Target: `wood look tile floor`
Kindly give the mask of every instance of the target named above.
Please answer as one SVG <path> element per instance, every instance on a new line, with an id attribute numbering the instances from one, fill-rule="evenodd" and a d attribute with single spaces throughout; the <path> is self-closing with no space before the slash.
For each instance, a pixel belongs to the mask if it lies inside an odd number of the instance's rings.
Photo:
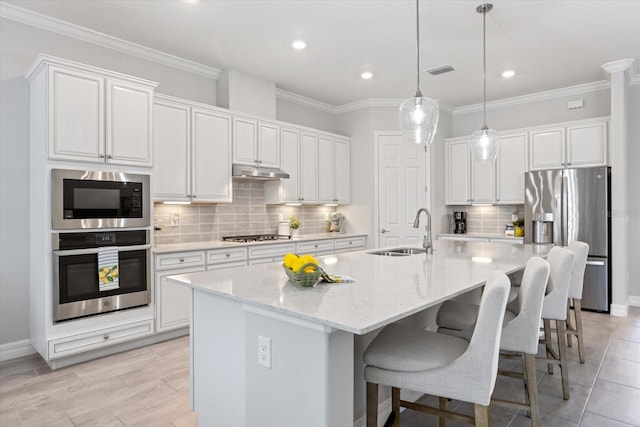
<path id="1" fill-rule="evenodd" d="M 45 426 L 49 427 L 86 426 L 130 427 L 135 426 L 184 427 L 197 425 L 197 417 L 189 408 L 189 359 L 188 336 L 73 366 L 52 371 L 39 356 L 33 355 L 0 363 L 0 427 Z M 576 344 L 569 349 L 571 397 L 568 401 L 563 400 L 559 371 L 555 367 L 555 375 L 549 375 L 542 363 L 538 362 L 538 374 L 541 416 L 544 427 L 611 427 L 640 426 L 640 308 L 633 306 L 627 319 L 589 312 L 584 313 L 586 364 L 579 364 Z M 493 425 L 501 427 L 531 426 L 530 421 L 522 412 L 493 407 Z M 437 426 L 437 418 L 408 410 L 401 415 L 402 427 L 422 427 Z M 496 387 L 496 396 L 524 396 L 519 380 L 499 376 Z M 471 405 L 453 401 L 451 407 L 471 414 Z M 449 420 L 446 425 L 450 427 L 465 425 Z M 421 399 L 434 401 L 432 397 L 426 396 Z"/>

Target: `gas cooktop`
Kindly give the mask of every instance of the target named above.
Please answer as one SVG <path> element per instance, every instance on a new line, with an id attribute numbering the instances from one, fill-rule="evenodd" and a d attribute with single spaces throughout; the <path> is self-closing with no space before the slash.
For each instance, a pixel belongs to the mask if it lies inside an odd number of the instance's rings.
<path id="1" fill-rule="evenodd" d="M 244 243 L 255 242 L 276 240 L 285 239 L 290 239 L 290 236 L 285 236 L 274 234 L 259 234 L 257 235 L 252 235 L 230 236 L 225 236 L 220 239 L 223 241 L 229 242 Z"/>

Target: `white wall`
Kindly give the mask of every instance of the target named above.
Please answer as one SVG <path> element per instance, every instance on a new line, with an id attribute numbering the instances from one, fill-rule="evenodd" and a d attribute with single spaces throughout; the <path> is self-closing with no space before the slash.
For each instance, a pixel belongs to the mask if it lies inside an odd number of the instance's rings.
<path id="1" fill-rule="evenodd" d="M 610 90 L 606 89 L 584 94 L 568 96 L 564 96 L 557 98 L 498 108 L 488 108 L 487 113 L 487 123 L 489 127 L 498 130 L 506 130 L 524 127 L 597 117 L 609 116 L 611 111 L 610 106 L 611 99 Z M 453 137 L 469 135 L 482 127 L 483 115 L 481 110 L 476 112 L 460 114 L 455 112 L 453 119 L 452 133 Z M 579 99 L 584 99 L 584 108 L 573 110 L 567 110 L 567 102 Z"/>
<path id="2" fill-rule="evenodd" d="M 319 110 L 280 98 L 276 98 L 276 116 L 277 120 L 295 124 L 334 133 L 342 133 L 337 131 L 337 117 L 332 113 Z"/>
<path id="3" fill-rule="evenodd" d="M 216 103 L 216 81 L 166 66 L 127 55 L 119 52 L 1 18 L 0 23 L 0 339 L 0 345 L 29 339 L 28 264 L 28 234 L 29 126 L 29 86 L 22 75 L 39 52 L 159 82 L 158 92 L 212 104 Z"/>
<path id="4" fill-rule="evenodd" d="M 629 87 L 627 100 L 628 102 L 627 154 L 628 192 L 628 208 L 630 216 L 628 226 L 629 230 L 628 243 L 628 248 L 629 260 L 628 264 L 629 272 L 629 295 L 636 298 L 636 305 L 640 299 L 640 264 L 637 262 L 640 251 L 640 185 L 640 145 L 640 83 Z"/>

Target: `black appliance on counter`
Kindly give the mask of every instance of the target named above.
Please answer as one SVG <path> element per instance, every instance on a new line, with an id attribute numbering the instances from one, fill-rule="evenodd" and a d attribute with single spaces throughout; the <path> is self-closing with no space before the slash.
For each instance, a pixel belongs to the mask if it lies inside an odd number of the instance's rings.
<path id="1" fill-rule="evenodd" d="M 466 225 L 467 217 L 467 212 L 463 212 L 457 211 L 459 212 L 454 212 L 453 216 L 454 218 L 454 233 L 457 234 L 465 234 L 467 231 L 467 223 Z"/>

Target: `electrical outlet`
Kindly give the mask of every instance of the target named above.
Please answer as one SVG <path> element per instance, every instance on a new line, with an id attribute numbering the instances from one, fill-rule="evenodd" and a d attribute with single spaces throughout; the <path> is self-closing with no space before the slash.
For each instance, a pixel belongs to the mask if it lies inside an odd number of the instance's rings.
<path id="1" fill-rule="evenodd" d="M 271 370 L 271 340 L 268 338 L 259 335 L 258 340 L 258 364 L 263 366 Z"/>
<path id="2" fill-rule="evenodd" d="M 171 222 L 171 226 L 178 226 L 180 221 L 179 220 L 179 214 L 177 213 L 173 213 L 170 220 Z"/>
<path id="3" fill-rule="evenodd" d="M 279 213 L 279 222 L 283 222 L 284 220 L 284 215 L 283 213 Z"/>

